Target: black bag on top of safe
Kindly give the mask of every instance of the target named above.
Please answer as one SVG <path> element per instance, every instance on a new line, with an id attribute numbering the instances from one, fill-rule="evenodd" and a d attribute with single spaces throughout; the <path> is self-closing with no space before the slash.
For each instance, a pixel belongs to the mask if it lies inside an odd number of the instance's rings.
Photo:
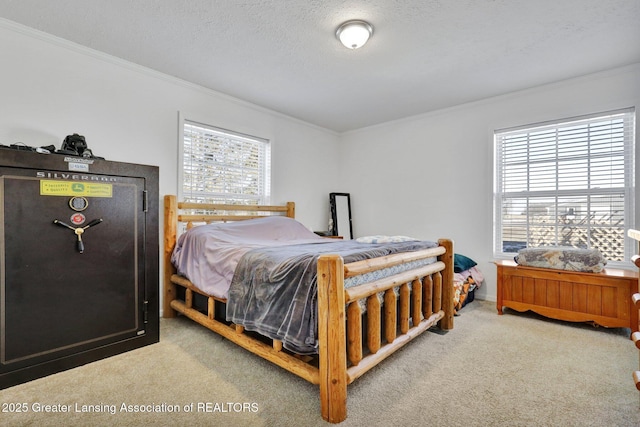
<path id="1" fill-rule="evenodd" d="M 61 149 L 56 151 L 57 153 L 62 154 L 78 156 L 95 159 L 105 159 L 101 157 L 94 156 L 91 150 L 88 148 L 85 137 L 76 133 L 73 134 L 66 136 L 62 144 Z"/>

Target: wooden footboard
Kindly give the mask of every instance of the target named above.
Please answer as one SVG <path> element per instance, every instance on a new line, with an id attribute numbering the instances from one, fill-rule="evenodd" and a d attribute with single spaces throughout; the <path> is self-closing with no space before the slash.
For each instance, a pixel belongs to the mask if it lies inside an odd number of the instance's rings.
<path id="1" fill-rule="evenodd" d="M 177 213 L 183 206 L 177 203 L 174 196 L 165 196 L 165 270 L 164 317 L 172 317 L 180 313 L 216 332 L 244 348 L 320 387 L 321 416 L 329 422 L 338 423 L 347 418 L 347 386 L 411 340 L 436 324 L 443 330 L 453 329 L 453 241 L 441 238 L 438 247 L 421 251 L 393 255 L 347 264 L 337 255 L 321 256 L 318 263 L 318 335 L 319 353 L 317 358 L 301 357 L 283 349 L 282 343 L 274 340 L 269 344 L 245 331 L 241 325 L 227 324 L 216 310 L 216 301 L 225 302 L 203 293 L 186 279 L 177 275 L 169 259 L 176 241 L 175 225 L 180 218 Z M 345 289 L 345 279 L 390 267 L 437 256 L 437 262 L 398 273 L 385 278 Z M 200 307 L 194 304 L 195 295 L 207 302 Z M 290 203 L 289 213 L 294 211 Z"/>
<path id="2" fill-rule="evenodd" d="M 619 327 L 630 328 L 632 332 L 638 331 L 638 312 L 633 305 L 632 295 L 638 291 L 638 278 L 636 272 L 618 269 L 606 269 L 600 273 L 587 273 L 520 266 L 512 261 L 496 261 L 497 269 L 497 310 L 501 315 L 504 306 L 519 311 L 532 311 L 553 319 L 577 322 L 592 322 L 603 327 Z"/>
<path id="3" fill-rule="evenodd" d="M 325 420 L 336 423 L 346 419 L 346 386 L 359 377 L 417 336 L 438 323 L 442 330 L 453 329 L 453 244 L 451 240 L 441 239 L 437 248 L 418 252 L 393 255 L 344 265 L 341 257 L 334 255 L 320 257 L 318 268 L 318 297 L 319 305 L 318 322 L 320 394 L 322 415 Z M 434 256 L 438 256 L 438 262 L 344 290 L 344 279 L 402 263 Z M 364 300 L 366 305 L 366 318 L 359 302 Z"/>

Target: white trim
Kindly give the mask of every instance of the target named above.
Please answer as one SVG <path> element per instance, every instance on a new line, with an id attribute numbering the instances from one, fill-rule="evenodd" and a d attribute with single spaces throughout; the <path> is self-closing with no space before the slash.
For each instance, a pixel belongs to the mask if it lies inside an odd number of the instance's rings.
<path id="1" fill-rule="evenodd" d="M 177 139 L 178 143 L 177 170 L 177 200 L 181 201 L 184 200 L 183 187 L 184 173 L 183 169 L 184 159 L 184 146 L 183 142 L 184 138 L 184 129 L 185 117 L 182 112 L 178 112 L 178 132 Z"/>

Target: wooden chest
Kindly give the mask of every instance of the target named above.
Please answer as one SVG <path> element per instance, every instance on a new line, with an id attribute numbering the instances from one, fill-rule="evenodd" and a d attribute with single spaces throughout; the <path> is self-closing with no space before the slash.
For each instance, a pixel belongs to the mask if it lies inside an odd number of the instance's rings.
<path id="1" fill-rule="evenodd" d="M 600 273 L 588 273 L 519 266 L 513 261 L 501 260 L 495 262 L 497 269 L 497 309 L 499 314 L 503 314 L 503 308 L 507 307 L 522 312 L 529 310 L 553 319 L 577 322 L 592 322 L 603 327 L 619 327 L 630 328 L 631 332 L 638 331 L 638 310 L 633 306 L 632 295 L 638 291 L 638 272 L 620 269 L 606 269 Z"/>

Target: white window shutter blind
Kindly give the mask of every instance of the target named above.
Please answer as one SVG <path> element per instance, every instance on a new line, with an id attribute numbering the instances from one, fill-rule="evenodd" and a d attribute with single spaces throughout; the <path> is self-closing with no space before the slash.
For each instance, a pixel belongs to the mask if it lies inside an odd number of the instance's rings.
<path id="1" fill-rule="evenodd" d="M 185 201 L 207 203 L 260 204 L 269 204 L 270 186 L 270 153 L 268 140 L 241 134 L 185 120 L 184 125 L 182 164 L 182 196 Z"/>
<path id="2" fill-rule="evenodd" d="M 495 135 L 496 159 L 495 198 L 495 249 L 496 255 L 515 252 L 524 247 L 551 245 L 597 248 L 611 261 L 627 261 L 631 255 L 629 245 L 625 245 L 625 229 L 633 226 L 635 110 L 628 109 L 558 122 L 497 131 Z"/>

